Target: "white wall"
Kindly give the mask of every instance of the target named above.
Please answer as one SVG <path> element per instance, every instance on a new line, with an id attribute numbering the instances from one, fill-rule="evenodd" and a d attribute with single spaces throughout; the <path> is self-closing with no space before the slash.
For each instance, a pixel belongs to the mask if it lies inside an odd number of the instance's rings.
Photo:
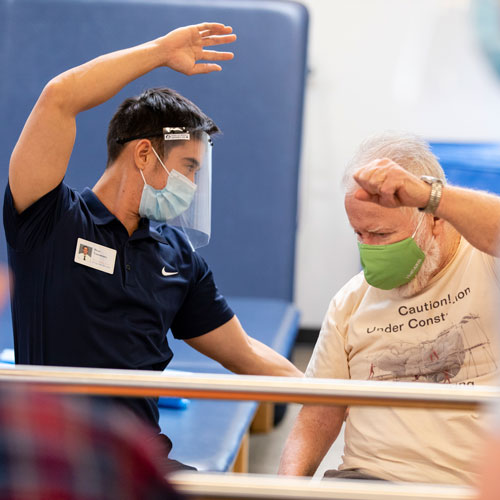
<path id="1" fill-rule="evenodd" d="M 300 193 L 300 213 L 297 251 L 295 299 L 302 312 L 302 327 L 311 328 L 319 326 L 329 301 L 333 295 L 360 268 L 354 236 L 344 213 L 340 183 L 343 167 L 361 140 L 369 134 L 389 129 L 415 132 L 431 140 L 476 141 L 500 141 L 500 83 L 479 48 L 468 0 L 302 0 L 311 14 L 309 60 L 310 74 L 306 99 L 304 139 Z"/>

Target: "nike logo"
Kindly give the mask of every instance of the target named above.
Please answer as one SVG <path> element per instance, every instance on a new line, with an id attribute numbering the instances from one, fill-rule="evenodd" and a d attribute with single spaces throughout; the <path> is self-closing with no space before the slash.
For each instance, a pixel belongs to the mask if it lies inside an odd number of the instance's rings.
<path id="1" fill-rule="evenodd" d="M 178 272 L 169 272 L 165 271 L 165 267 L 163 267 L 162 270 L 162 275 L 165 276 L 170 276 L 178 274 Z"/>

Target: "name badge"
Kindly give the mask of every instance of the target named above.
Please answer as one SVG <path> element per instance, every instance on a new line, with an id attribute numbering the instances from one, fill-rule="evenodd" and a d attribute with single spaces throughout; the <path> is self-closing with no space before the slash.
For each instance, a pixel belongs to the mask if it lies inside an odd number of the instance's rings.
<path id="1" fill-rule="evenodd" d="M 74 262 L 110 274 L 114 274 L 114 269 L 116 257 L 116 250 L 98 244 L 78 237 L 75 253 Z"/>

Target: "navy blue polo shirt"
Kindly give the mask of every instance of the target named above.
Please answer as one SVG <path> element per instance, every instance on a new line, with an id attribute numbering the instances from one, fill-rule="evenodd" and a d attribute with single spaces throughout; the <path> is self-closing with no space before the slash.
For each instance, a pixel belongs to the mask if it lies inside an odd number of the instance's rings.
<path id="1" fill-rule="evenodd" d="M 130 236 L 119 220 L 104 206 L 89 188 L 79 194 L 63 182 L 20 214 L 15 210 L 9 185 L 6 190 L 4 202 L 4 221 L 8 250 L 9 264 L 14 275 L 12 309 L 16 363 L 28 364 L 136 369 L 163 370 L 172 358 L 166 335 L 170 328 L 175 338 L 187 339 L 199 336 L 220 326 L 232 318 L 233 313 L 217 289 L 207 264 L 190 246 L 181 232 L 167 225 L 152 228 L 147 219 L 141 219 L 137 230 Z M 116 250 L 116 258 L 112 274 L 74 262 L 78 238 Z M 123 402 L 158 429 L 158 411 L 156 398 L 125 398 Z"/>

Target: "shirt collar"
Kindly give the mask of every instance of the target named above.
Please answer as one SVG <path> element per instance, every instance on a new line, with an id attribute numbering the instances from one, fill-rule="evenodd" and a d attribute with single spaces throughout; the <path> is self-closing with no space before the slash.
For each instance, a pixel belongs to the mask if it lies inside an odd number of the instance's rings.
<path id="1" fill-rule="evenodd" d="M 155 228 L 151 227 L 149 229 L 149 236 L 159 242 L 166 244 L 168 244 L 168 242 L 166 240 Z M 148 223 L 149 225 L 149 221 L 147 221 Z"/>
<path id="2" fill-rule="evenodd" d="M 130 240 L 135 240 L 147 238 L 149 237 L 161 243 L 168 244 L 165 238 L 157 231 L 155 227 L 151 225 L 150 221 L 146 218 L 141 218 L 138 227 L 132 235 Z"/>
<path id="3" fill-rule="evenodd" d="M 91 189 L 87 187 L 82 191 L 81 195 L 91 213 L 95 223 L 101 225 L 107 224 L 117 218 L 108 210 Z"/>
<path id="4" fill-rule="evenodd" d="M 91 189 L 87 187 L 82 191 L 81 196 L 85 202 L 96 224 L 100 225 L 104 225 L 118 219 L 108 210 Z M 150 221 L 145 218 L 141 218 L 138 227 L 131 237 L 131 239 L 141 239 L 150 237 L 159 242 L 167 244 L 167 242 L 163 236 L 153 227 L 151 227 Z"/>

